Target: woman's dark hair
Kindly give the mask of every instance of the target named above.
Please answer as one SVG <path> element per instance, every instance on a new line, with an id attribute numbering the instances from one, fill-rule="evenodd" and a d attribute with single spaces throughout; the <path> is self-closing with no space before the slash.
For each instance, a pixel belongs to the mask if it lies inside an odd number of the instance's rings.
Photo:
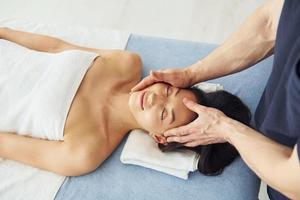
<path id="1" fill-rule="evenodd" d="M 198 164 L 198 171 L 206 175 L 216 175 L 221 174 L 224 168 L 228 165 L 239 155 L 237 150 L 228 142 L 224 143 L 220 143 L 207 145 L 200 145 L 192 148 L 183 146 L 183 144 L 174 142 L 166 145 L 160 144 L 158 146 L 163 152 L 167 151 L 171 151 L 177 149 L 188 149 L 196 152 L 200 154 L 200 158 Z M 246 125 L 249 125 L 251 118 L 251 113 L 248 107 L 236 96 L 226 91 L 221 90 L 214 92 L 206 93 L 200 89 L 195 87 L 187 89 L 195 94 L 198 103 L 202 105 L 215 108 L 223 112 L 227 116 L 240 122 Z"/>

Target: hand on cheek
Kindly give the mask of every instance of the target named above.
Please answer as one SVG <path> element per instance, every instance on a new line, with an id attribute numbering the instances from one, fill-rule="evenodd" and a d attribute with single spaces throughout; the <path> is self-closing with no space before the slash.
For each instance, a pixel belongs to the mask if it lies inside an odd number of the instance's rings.
<path id="1" fill-rule="evenodd" d="M 164 136 L 167 137 L 167 142 L 176 142 L 183 143 L 187 146 L 191 147 L 201 145 L 205 145 L 215 143 L 219 143 L 226 142 L 226 138 L 224 134 L 227 131 L 224 131 L 225 126 L 223 125 L 226 123 L 223 119 L 227 118 L 222 112 L 216 109 L 203 106 L 195 103 L 184 98 L 183 102 L 187 108 L 194 112 L 198 114 L 198 117 L 192 122 L 184 126 L 183 126 L 169 130 L 164 133 Z"/>

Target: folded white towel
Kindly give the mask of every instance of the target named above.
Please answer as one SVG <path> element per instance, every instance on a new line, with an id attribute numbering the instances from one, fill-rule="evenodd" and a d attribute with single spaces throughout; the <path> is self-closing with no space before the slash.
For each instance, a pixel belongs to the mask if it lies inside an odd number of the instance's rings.
<path id="1" fill-rule="evenodd" d="M 172 175 L 176 176 L 183 179 L 187 179 L 189 171 L 194 171 L 197 169 L 197 165 L 199 156 L 195 153 L 191 151 L 186 151 L 180 150 L 172 152 L 167 152 L 163 153 L 158 149 L 157 144 L 148 134 L 141 130 L 132 130 L 128 138 L 121 154 L 121 162 L 125 164 L 130 164 L 139 165 L 144 167 L 149 168 L 166 173 Z"/>
<path id="2" fill-rule="evenodd" d="M 178 150 L 171 152 L 164 152 L 160 151 L 158 147 L 156 142 L 145 132 L 141 130 L 133 130 L 129 135 L 127 140 L 122 151 L 120 158 L 121 162 L 125 164 L 130 164 L 137 165 L 166 173 L 187 180 L 189 172 L 197 170 L 198 161 L 200 157 L 197 153 L 187 150 Z M 194 86 L 198 87 L 206 92 L 211 92 L 223 89 L 223 86 L 219 84 L 208 83 L 203 82 Z"/>
<path id="3" fill-rule="evenodd" d="M 199 83 L 193 86 L 197 87 L 206 92 L 214 92 L 219 90 L 223 90 L 225 88 L 222 85 L 214 83 L 202 82 L 200 83 Z"/>

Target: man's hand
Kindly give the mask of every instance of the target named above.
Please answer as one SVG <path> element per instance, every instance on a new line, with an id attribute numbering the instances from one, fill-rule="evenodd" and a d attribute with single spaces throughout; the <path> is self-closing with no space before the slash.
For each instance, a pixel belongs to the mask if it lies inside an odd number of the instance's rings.
<path id="1" fill-rule="evenodd" d="M 227 142 L 227 138 L 226 133 L 230 131 L 231 127 L 229 121 L 235 121 L 229 118 L 222 112 L 214 108 L 206 107 L 198 104 L 185 98 L 183 102 L 186 106 L 188 108 L 192 111 L 197 113 L 198 117 L 194 121 L 187 125 L 171 129 L 165 132 L 163 136 L 167 137 L 167 142 L 175 142 L 184 143 L 184 146 L 190 147 L 194 147 L 200 145 L 204 145 L 216 143 L 220 143 Z"/>
<path id="2" fill-rule="evenodd" d="M 131 90 L 132 92 L 141 90 L 146 87 L 157 82 L 163 82 L 168 83 L 176 87 L 181 88 L 185 88 L 191 86 L 193 83 L 192 78 L 192 74 L 188 68 L 179 68 L 177 69 L 168 69 L 156 71 L 151 71 L 149 76 L 146 77 L 141 81 L 134 87 Z"/>

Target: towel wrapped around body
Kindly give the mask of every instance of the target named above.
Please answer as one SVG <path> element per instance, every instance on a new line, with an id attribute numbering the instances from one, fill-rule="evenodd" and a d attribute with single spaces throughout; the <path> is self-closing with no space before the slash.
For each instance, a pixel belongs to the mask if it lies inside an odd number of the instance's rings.
<path id="1" fill-rule="evenodd" d="M 5 40 L 0 40 L 0 132 L 9 132 L 27 136 L 51 140 L 63 140 L 63 132 L 66 119 L 71 103 L 84 76 L 93 61 L 98 55 L 91 52 L 74 50 L 57 53 L 57 54 L 34 51 Z M 60 175 L 26 165 L 10 160 L 0 158 L 0 199 L 5 200 L 17 199 L 46 200 L 50 200 L 54 199 L 57 192 L 65 179 L 65 177 Z M 0 26 L 12 28 L 25 31 L 47 34 L 61 38 L 79 45 L 97 48 L 118 49 L 124 49 L 127 43 L 130 33 L 124 32 L 96 29 L 87 29 L 83 27 L 75 27 L 52 25 L 46 25 L 15 20 L 0 20 Z"/>

